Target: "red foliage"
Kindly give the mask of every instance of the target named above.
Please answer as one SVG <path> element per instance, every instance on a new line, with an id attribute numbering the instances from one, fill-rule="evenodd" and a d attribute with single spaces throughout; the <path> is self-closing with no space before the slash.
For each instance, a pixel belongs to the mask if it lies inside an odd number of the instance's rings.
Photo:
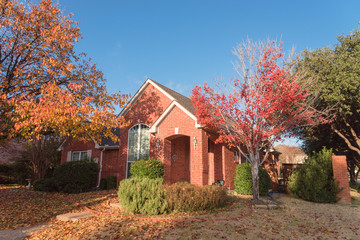
<path id="1" fill-rule="evenodd" d="M 303 89 L 297 78 L 297 75 L 293 75 L 284 66 L 280 66 L 279 63 L 283 56 L 281 44 L 277 45 L 273 42 L 267 44 L 263 49 L 253 65 L 250 74 L 246 71 L 243 79 L 236 79 L 231 81 L 231 87 L 219 88 L 215 90 L 206 83 L 203 87 L 199 86 L 195 86 L 193 90 L 192 98 L 196 111 L 198 122 L 209 128 L 216 129 L 219 135 L 217 142 L 223 142 L 227 143 L 231 146 L 237 146 L 241 153 L 240 145 L 245 146 L 248 152 L 258 156 L 256 160 L 260 164 L 265 158 L 261 159 L 257 153 L 262 149 L 268 150 L 274 141 L 279 140 L 286 135 L 291 135 L 290 130 L 303 124 L 315 124 L 320 118 L 314 119 L 316 112 L 309 107 L 306 100 L 309 95 L 308 91 Z"/>

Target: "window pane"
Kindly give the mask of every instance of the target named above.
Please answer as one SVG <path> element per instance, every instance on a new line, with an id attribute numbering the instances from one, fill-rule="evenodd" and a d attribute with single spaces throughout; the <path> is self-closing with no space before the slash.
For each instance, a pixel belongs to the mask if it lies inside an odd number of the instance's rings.
<path id="1" fill-rule="evenodd" d="M 73 152 L 72 157 L 72 161 L 79 161 L 80 157 L 80 152 Z"/>
<path id="2" fill-rule="evenodd" d="M 137 125 L 133 127 L 129 130 L 128 153 L 128 161 L 135 161 L 137 158 L 137 149 L 138 143 L 137 145 L 138 133 L 138 125 Z"/>
<path id="3" fill-rule="evenodd" d="M 143 125 L 141 126 L 140 137 L 140 159 L 148 158 L 149 156 L 149 130 L 148 132 L 149 128 L 147 126 Z"/>
<path id="4" fill-rule="evenodd" d="M 84 161 L 88 160 L 87 152 L 81 152 L 81 159 L 79 160 Z"/>

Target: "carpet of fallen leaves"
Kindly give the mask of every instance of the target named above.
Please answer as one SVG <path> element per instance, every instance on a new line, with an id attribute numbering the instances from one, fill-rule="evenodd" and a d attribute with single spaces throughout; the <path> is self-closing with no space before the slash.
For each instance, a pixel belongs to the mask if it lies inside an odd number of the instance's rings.
<path id="1" fill-rule="evenodd" d="M 283 194 L 274 194 L 275 201 L 285 207 L 277 210 L 253 209 L 252 214 L 247 216 L 250 210 L 247 204 L 249 196 L 235 196 L 236 202 L 225 208 L 214 211 L 191 214 L 175 214 L 153 217 L 161 220 L 155 221 L 131 218 L 135 216 L 110 207 L 108 203 L 116 201 L 115 191 L 102 191 L 79 194 L 66 195 L 51 193 L 40 193 L 18 188 L 13 189 L 18 191 L 15 199 L 11 199 L 9 189 L 0 188 L 1 214 L 1 224 L 12 227 L 21 225 L 17 223 L 10 223 L 4 222 L 3 210 L 4 205 L 3 196 L 7 196 L 6 201 L 14 201 L 19 198 L 17 206 L 25 211 L 31 211 L 31 216 L 21 215 L 29 221 L 21 224 L 33 224 L 42 219 L 50 223 L 49 228 L 33 235 L 27 239 L 360 239 L 360 193 L 352 191 L 353 204 L 349 205 L 341 204 L 325 204 L 308 202 Z M 101 214 L 93 214 L 93 217 L 75 222 L 62 222 L 55 220 L 54 216 L 60 212 L 77 211 L 83 210 L 68 202 L 62 198 L 64 195 L 93 209 L 124 216 L 112 216 Z M 14 216 L 6 219 L 20 221 L 12 211 L 20 212 L 13 206 L 5 213 Z M 31 210 L 22 206 L 31 203 L 36 210 Z"/>
<path id="2" fill-rule="evenodd" d="M 63 196 L 67 196 L 76 201 L 80 201 L 90 207 L 98 205 L 110 196 L 115 194 L 115 191 L 99 191 L 80 194 L 64 194 L 40 192 L 29 190 L 22 186 L 10 186 L 0 185 L 0 230 L 17 228 L 46 222 L 52 219 L 59 214 L 71 212 L 83 211 L 83 209 L 67 201 Z"/>

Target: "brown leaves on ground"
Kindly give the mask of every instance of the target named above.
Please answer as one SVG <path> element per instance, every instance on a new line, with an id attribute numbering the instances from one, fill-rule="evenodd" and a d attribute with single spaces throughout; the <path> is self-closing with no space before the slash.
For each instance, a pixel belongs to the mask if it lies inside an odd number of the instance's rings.
<path id="1" fill-rule="evenodd" d="M 0 186 L 0 230 L 7 229 L 12 229 L 46 222 L 55 217 L 56 215 L 64 213 L 83 210 L 83 209 L 67 201 L 63 196 L 67 196 L 76 201 L 80 201 L 90 207 L 95 206 L 101 202 L 103 202 L 109 194 L 114 193 L 114 191 L 102 191 L 79 194 L 73 194 L 69 195 L 65 194 L 40 192 L 29 190 L 23 187 L 15 186 Z"/>
<path id="2" fill-rule="evenodd" d="M 33 235 L 27 239 L 358 239 L 360 234 L 358 223 L 360 219 L 359 205 L 360 201 L 360 193 L 352 192 L 354 204 L 350 205 L 338 204 L 324 204 L 307 202 L 284 194 L 275 194 L 275 201 L 285 206 L 284 209 L 271 210 L 261 209 L 253 209 L 252 214 L 248 216 L 250 210 L 247 204 L 249 198 L 245 196 L 232 197 L 237 201 L 231 203 L 228 207 L 210 212 L 183 214 L 178 213 L 160 216 L 151 216 L 162 220 L 156 221 L 133 218 L 140 215 L 131 215 L 110 207 L 108 203 L 116 201 L 114 191 L 102 191 L 79 194 L 66 195 L 55 193 L 45 193 L 29 191 L 23 188 L 0 188 L 1 212 L 1 222 L 2 226 L 14 227 L 42 222 L 47 219 L 50 223 L 50 228 Z M 84 209 L 79 208 L 63 199 L 64 195 L 75 201 L 79 202 L 95 210 L 111 213 L 117 216 L 112 216 L 101 214 L 94 214 L 93 217 L 75 222 L 62 222 L 55 220 L 53 212 L 79 211 Z M 22 213 L 21 217 L 17 215 L 23 211 L 28 214 Z M 14 205 L 4 203 L 13 201 Z M 24 207 L 28 204 L 33 207 Z M 11 208 L 5 209 L 5 205 Z"/>

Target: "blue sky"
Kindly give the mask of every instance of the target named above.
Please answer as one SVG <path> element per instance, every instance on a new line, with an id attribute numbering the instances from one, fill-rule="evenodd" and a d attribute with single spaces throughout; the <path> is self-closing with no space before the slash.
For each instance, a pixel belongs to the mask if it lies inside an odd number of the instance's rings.
<path id="1" fill-rule="evenodd" d="M 134 94 L 148 77 L 187 96 L 195 84 L 202 84 L 206 81 L 210 82 L 221 76 L 225 79 L 236 77 L 232 64 L 235 59 L 231 52 L 232 48 L 248 37 L 254 40 L 281 40 L 284 44 L 285 51 L 289 51 L 293 46 L 299 52 L 305 49 L 314 49 L 333 45 L 336 41 L 336 36 L 343 34 L 349 34 L 351 30 L 357 27 L 360 20 L 360 0 L 344 0 L 340 1 L 326 0 L 299 1 L 283 0 L 239 1 L 221 0 L 109 0 L 57 0 L 66 13 L 74 13 L 73 19 L 80 22 L 79 26 L 83 37 L 77 45 L 77 50 L 85 52 L 95 61 L 107 80 L 107 87 L 111 91 Z"/>

